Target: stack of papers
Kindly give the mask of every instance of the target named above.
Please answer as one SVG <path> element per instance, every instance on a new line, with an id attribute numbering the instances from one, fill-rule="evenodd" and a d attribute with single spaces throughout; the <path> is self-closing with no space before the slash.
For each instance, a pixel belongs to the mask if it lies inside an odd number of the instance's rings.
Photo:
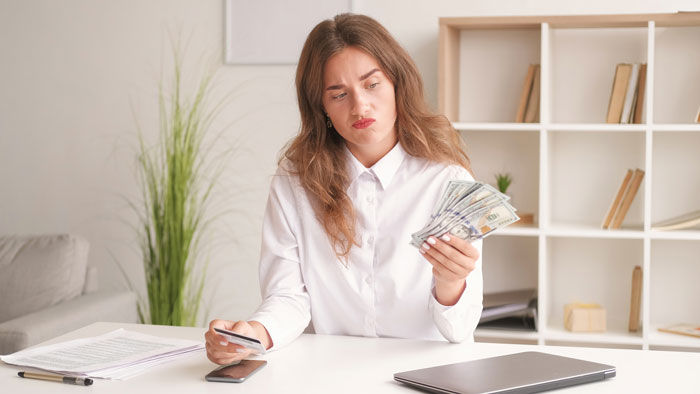
<path id="1" fill-rule="evenodd" d="M 100 336 L 69 341 L 47 346 L 19 351 L 13 354 L 0 357 L 6 364 L 35 368 L 63 375 L 69 375 L 108 379 L 124 380 L 146 371 L 151 367 L 172 361 L 185 355 L 203 350 L 205 345 L 201 342 L 181 339 L 163 338 L 119 329 Z"/>

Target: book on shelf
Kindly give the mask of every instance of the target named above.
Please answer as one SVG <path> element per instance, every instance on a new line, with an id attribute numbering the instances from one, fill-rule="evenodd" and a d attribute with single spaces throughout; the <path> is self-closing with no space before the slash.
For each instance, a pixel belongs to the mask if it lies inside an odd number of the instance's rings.
<path id="1" fill-rule="evenodd" d="M 700 210 L 698 210 L 667 220 L 652 225 L 651 229 L 657 231 L 668 231 L 693 228 L 700 226 Z"/>
<path id="2" fill-rule="evenodd" d="M 621 63 L 616 65 L 616 69 L 613 81 L 612 91 L 609 102 L 608 111 L 606 119 L 606 123 L 620 123 L 621 118 L 626 94 L 632 68 L 630 64 Z"/>
<path id="3" fill-rule="evenodd" d="M 639 74 L 639 64 L 636 63 L 631 65 L 631 69 L 626 91 L 625 96 L 621 118 L 619 123 L 625 124 L 630 123 L 630 114 L 633 114 L 632 106 L 635 100 L 635 95 L 637 87 L 637 83 Z"/>
<path id="4" fill-rule="evenodd" d="M 624 124 L 633 123 L 641 123 L 646 87 L 646 64 L 642 63 L 626 64 L 628 63 L 621 63 L 616 65 L 616 69 L 608 109 L 606 123 L 620 123 Z"/>
<path id="5" fill-rule="evenodd" d="M 529 95 L 526 109 L 524 123 L 535 123 L 539 121 L 539 113 L 540 91 L 540 66 L 538 63 L 535 67 L 532 88 Z"/>
<path id="6" fill-rule="evenodd" d="M 642 169 L 636 169 L 633 174 L 619 207 L 616 212 L 612 223 L 610 226 L 611 229 L 619 229 L 639 189 L 645 173 Z"/>
<path id="7" fill-rule="evenodd" d="M 483 303 L 484 306 L 478 327 L 483 328 L 520 330 L 537 330 L 537 289 L 523 289 L 518 290 L 483 294 Z"/>
<path id="8" fill-rule="evenodd" d="M 676 324 L 671 326 L 660 328 L 659 327 L 659 331 L 669 333 L 690 336 L 700 338 L 700 324 L 696 325 L 690 324 Z"/>
<path id="9" fill-rule="evenodd" d="M 698 110 L 695 117 L 695 123 L 700 123 L 700 107 L 698 107 Z"/>
<path id="10" fill-rule="evenodd" d="M 635 266 L 633 270 L 631 292 L 631 300 L 629 322 L 629 332 L 637 332 L 639 328 L 641 300 L 642 278 L 642 268 L 639 266 Z"/>
<path id="11" fill-rule="evenodd" d="M 638 80 L 636 99 L 634 107 L 634 112 L 633 116 L 632 123 L 638 124 L 642 123 L 642 114 L 644 102 L 644 98 L 646 89 L 646 77 L 647 65 L 648 64 L 644 63 L 640 65 Z"/>
<path id="12" fill-rule="evenodd" d="M 628 169 L 621 185 L 610 206 L 607 214 L 604 219 L 602 226 L 603 229 L 608 229 L 624 195 L 625 191 L 627 190 L 628 186 L 633 174 L 633 170 Z"/>
<path id="13" fill-rule="evenodd" d="M 534 64 L 530 64 L 525 78 L 517 111 L 516 116 L 516 122 L 521 123 L 525 122 L 525 117 L 530 96 L 533 87 L 533 83 L 538 65 Z"/>

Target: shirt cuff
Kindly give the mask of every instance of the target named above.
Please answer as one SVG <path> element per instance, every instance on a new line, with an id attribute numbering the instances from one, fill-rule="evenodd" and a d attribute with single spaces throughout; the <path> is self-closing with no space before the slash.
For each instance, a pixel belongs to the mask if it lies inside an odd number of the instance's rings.
<path id="1" fill-rule="evenodd" d="M 455 305 L 447 306 L 441 304 L 437 301 L 435 287 L 431 287 L 429 306 L 435 323 L 438 329 L 447 340 L 454 343 L 458 343 L 470 339 L 473 341 L 473 332 L 480 317 L 482 308 L 481 305 L 473 305 L 469 303 L 466 288 Z"/>

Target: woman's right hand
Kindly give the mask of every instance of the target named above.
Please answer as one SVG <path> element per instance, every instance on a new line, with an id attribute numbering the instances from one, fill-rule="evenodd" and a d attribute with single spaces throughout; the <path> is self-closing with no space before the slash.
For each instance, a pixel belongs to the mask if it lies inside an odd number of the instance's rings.
<path id="1" fill-rule="evenodd" d="M 250 337 L 257 338 L 258 336 L 254 328 L 246 321 L 238 321 L 218 320 L 219 319 L 210 321 L 209 329 L 205 334 L 207 357 L 214 363 L 223 365 L 239 361 L 249 356 L 253 351 L 239 345 L 230 342 L 223 336 L 215 332 L 213 328 L 220 328 Z"/>

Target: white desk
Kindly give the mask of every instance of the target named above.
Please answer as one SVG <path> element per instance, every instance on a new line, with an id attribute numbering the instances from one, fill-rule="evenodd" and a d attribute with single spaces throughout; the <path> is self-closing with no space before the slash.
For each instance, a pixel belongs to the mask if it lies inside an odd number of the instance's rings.
<path id="1" fill-rule="evenodd" d="M 479 343 L 461 344 L 413 340 L 312 335 L 305 334 L 287 347 L 259 357 L 268 360 L 268 365 L 243 384 L 206 382 L 203 376 L 217 366 L 207 360 L 203 351 L 168 364 L 158 366 L 136 377 L 123 381 L 97 380 L 93 386 L 81 387 L 58 383 L 19 378 L 16 372 L 23 369 L 0 362 L 0 390 L 4 393 L 125 393 L 129 394 L 150 393 L 326 393 L 420 393 L 393 380 L 393 374 L 397 372 L 530 350 L 545 352 L 617 366 L 617 377 L 604 381 L 575 386 L 557 391 L 571 393 L 696 393 L 700 392 L 700 354 L 676 352 L 496 344 Z M 148 334 L 199 340 L 203 340 L 204 328 L 189 328 L 110 323 L 96 323 L 59 337 L 44 344 L 103 334 L 119 327 Z"/>

